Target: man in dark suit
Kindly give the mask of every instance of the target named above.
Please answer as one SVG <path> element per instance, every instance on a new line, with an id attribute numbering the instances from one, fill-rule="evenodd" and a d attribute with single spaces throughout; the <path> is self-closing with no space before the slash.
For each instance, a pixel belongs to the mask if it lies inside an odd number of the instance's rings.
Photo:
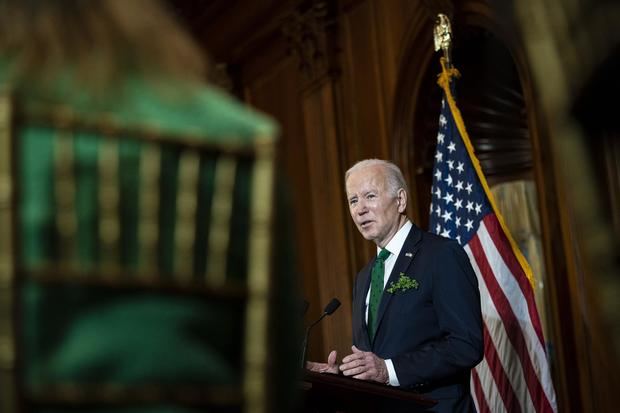
<path id="1" fill-rule="evenodd" d="M 311 370 L 326 372 L 340 372 L 347 376 L 416 390 L 439 402 L 431 410 L 439 412 L 467 412 L 475 410 L 470 395 L 470 370 L 480 362 L 483 356 L 482 321 L 477 280 L 466 254 L 456 242 L 420 230 L 405 216 L 408 197 L 406 184 L 399 167 L 387 161 L 372 159 L 358 162 L 345 175 L 346 192 L 351 215 L 362 237 L 377 244 L 377 255 L 356 277 L 353 293 L 353 353 L 344 357 L 341 364 L 337 367 L 335 351 L 329 354 L 328 363 L 308 363 Z"/>

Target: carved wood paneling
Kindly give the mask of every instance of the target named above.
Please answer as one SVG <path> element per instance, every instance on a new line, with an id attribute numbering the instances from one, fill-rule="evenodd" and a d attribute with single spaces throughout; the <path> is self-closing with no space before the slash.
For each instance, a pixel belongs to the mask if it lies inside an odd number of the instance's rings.
<path id="1" fill-rule="evenodd" d="M 334 61 L 333 54 L 335 50 L 332 43 L 333 37 L 332 32 L 335 26 L 335 13 L 333 9 L 334 2 L 313 1 L 308 8 L 296 9 L 286 16 L 282 22 L 281 30 L 287 41 L 289 54 L 296 58 L 300 72 L 304 75 L 307 82 L 312 82 L 326 75 L 333 66 Z"/>
<path id="2" fill-rule="evenodd" d="M 350 353 L 351 337 L 351 298 L 352 284 L 350 275 L 352 271 L 348 259 L 348 242 L 346 238 L 346 223 L 348 218 L 344 213 L 345 197 L 342 185 L 343 171 L 339 161 L 339 151 L 337 137 L 335 94 L 333 83 L 327 81 L 305 94 L 302 102 L 306 135 L 306 149 L 309 161 L 309 188 L 312 194 L 311 204 L 313 219 L 315 223 L 315 241 L 317 261 L 317 278 L 321 303 L 326 303 L 333 297 L 338 297 L 342 303 L 344 311 L 337 312 L 328 320 L 322 324 L 324 344 L 324 349 L 336 349 L 340 355 L 344 355 Z"/>
<path id="3" fill-rule="evenodd" d="M 208 1 L 200 0 L 167 0 L 173 10 L 186 25 L 197 41 L 204 46 L 208 54 L 218 62 L 236 63 L 249 57 L 254 58 L 258 57 L 263 50 L 271 48 L 271 42 L 278 39 L 272 35 L 280 30 L 281 19 L 295 7 L 299 0 L 266 0 L 262 1 L 240 0 L 212 0 Z"/>
<path id="4" fill-rule="evenodd" d="M 409 183 L 411 201 L 408 207 L 409 214 L 418 225 L 423 228 L 427 227 L 427 213 L 430 202 L 430 180 L 418 178 L 424 171 L 423 162 L 431 148 L 422 146 L 414 142 L 414 118 L 420 107 L 428 105 L 437 105 L 436 118 L 438 119 L 438 110 L 439 88 L 428 87 L 429 80 L 434 85 L 434 79 L 429 79 L 428 71 L 439 73 L 439 66 L 435 63 L 436 70 L 428 69 L 434 56 L 432 47 L 433 43 L 432 32 L 434 19 L 426 8 L 420 4 L 409 18 L 407 31 L 404 35 L 400 56 L 394 101 L 391 150 L 393 157 L 401 167 Z M 425 204 L 426 208 L 420 207 Z"/>
<path id="5" fill-rule="evenodd" d="M 346 120 L 348 134 L 347 147 L 350 157 L 349 164 L 365 158 L 387 158 L 388 146 L 386 117 L 384 101 L 385 94 L 383 88 L 380 57 L 378 47 L 377 29 L 373 4 L 367 1 L 358 4 L 342 16 L 343 34 L 343 67 L 344 99 L 350 103 L 346 105 Z"/>
<path id="6" fill-rule="evenodd" d="M 301 96 L 299 89 L 303 81 L 297 61 L 286 57 L 284 39 L 283 44 L 263 56 L 264 60 L 255 61 L 245 66 L 243 73 L 246 85 L 245 92 L 246 99 L 249 103 L 274 116 L 281 125 L 281 137 L 278 156 L 278 162 L 291 209 L 283 219 L 293 219 L 293 225 L 288 229 L 294 233 L 295 244 L 293 248 L 297 262 L 296 272 L 289 275 L 299 279 L 302 298 L 310 303 L 307 315 L 307 320 L 314 320 L 318 318 L 325 303 L 321 301 L 317 279 L 318 268 L 315 241 L 315 228 L 317 224 L 313 217 L 312 208 L 312 192 L 307 189 L 310 178 L 303 117 Z M 321 329 L 317 328 L 310 337 L 308 359 L 321 360 L 326 356 L 323 346 L 323 335 Z"/>
<path id="7" fill-rule="evenodd" d="M 416 2 L 412 2 L 408 0 L 376 0 L 372 1 L 374 19 L 376 27 L 377 45 L 377 56 L 381 79 L 383 94 L 383 104 L 385 109 L 388 131 L 392 131 L 392 116 L 394 109 L 394 98 L 398 71 L 398 67 L 401 50 L 401 42 L 406 31 L 408 21 L 407 16 L 411 16 L 420 5 Z M 393 155 L 388 151 L 387 156 L 393 158 Z M 391 142 L 388 142 L 388 150 L 391 146 Z"/>
<path id="8" fill-rule="evenodd" d="M 311 1 L 298 8 L 282 19 L 282 34 L 288 45 L 289 53 L 297 63 L 301 81 L 296 89 L 301 92 L 301 109 L 304 121 L 305 151 L 307 155 L 308 179 L 304 187 L 311 194 L 310 201 L 307 207 L 314 223 L 314 244 L 316 271 L 307 282 L 314 282 L 319 295 L 314 299 L 310 314 L 318 316 L 327 302 L 334 297 L 338 297 L 342 303 L 342 309 L 321 324 L 323 345 L 312 350 L 310 356 L 323 361 L 330 350 L 336 349 L 341 356 L 350 352 L 351 338 L 351 311 L 352 271 L 349 258 L 349 222 L 346 214 L 342 178 L 344 172 L 341 134 L 342 126 L 342 105 L 339 78 L 338 45 L 335 2 Z"/>
<path id="9" fill-rule="evenodd" d="M 341 54 L 344 113 L 344 123 L 341 146 L 346 169 L 357 161 L 367 158 L 391 158 L 389 134 L 397 63 L 397 57 L 401 39 L 406 23 L 404 13 L 412 3 L 399 0 L 379 1 L 344 1 L 339 20 L 342 27 L 340 39 L 342 46 Z M 363 239 L 353 225 L 349 225 L 351 243 L 350 252 L 354 269 L 358 271 L 376 253 L 374 244 Z"/>

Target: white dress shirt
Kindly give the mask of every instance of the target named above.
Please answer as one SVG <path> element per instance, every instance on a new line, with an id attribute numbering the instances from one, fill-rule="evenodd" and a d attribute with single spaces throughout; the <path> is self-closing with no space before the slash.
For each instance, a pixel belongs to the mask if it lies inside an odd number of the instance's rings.
<path id="1" fill-rule="evenodd" d="M 413 224 L 408 220 L 397 232 L 385 247 L 390 253 L 389 257 L 384 261 L 384 289 L 386 285 L 402 248 Z M 385 361 L 388 372 L 389 380 L 389 384 L 393 386 L 399 386 L 399 382 L 391 359 L 386 359 Z M 370 289 L 369 287 L 365 302 L 366 307 L 365 314 L 366 324 L 368 321 L 368 313 L 370 293 Z M 377 247 L 377 256 L 380 252 L 381 248 Z"/>

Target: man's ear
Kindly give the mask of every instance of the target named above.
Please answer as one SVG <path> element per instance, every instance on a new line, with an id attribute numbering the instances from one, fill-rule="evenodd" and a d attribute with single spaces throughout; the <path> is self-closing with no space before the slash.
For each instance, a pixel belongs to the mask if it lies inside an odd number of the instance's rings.
<path id="1" fill-rule="evenodd" d="M 400 188 L 397 192 L 397 196 L 398 212 L 403 214 L 406 210 L 407 204 L 407 195 L 406 191 L 402 188 Z"/>

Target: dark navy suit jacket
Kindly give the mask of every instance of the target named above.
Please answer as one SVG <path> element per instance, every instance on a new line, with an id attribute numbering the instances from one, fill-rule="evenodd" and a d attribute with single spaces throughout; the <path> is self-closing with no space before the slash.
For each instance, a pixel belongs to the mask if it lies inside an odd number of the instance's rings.
<path id="1" fill-rule="evenodd" d="M 359 349 L 372 352 L 384 359 L 391 359 L 401 387 L 416 390 L 439 402 L 431 411 L 442 412 L 468 412 L 474 410 L 470 394 L 470 370 L 480 362 L 483 356 L 483 337 L 479 290 L 477 280 L 466 253 L 457 242 L 422 231 L 414 225 L 410 231 L 398 257 L 383 294 L 378 312 L 378 323 L 374 341 L 370 343 L 365 318 L 365 301 L 370 284 L 370 274 L 374 259 L 357 275 L 353 293 L 353 342 Z M 401 273 L 418 281 L 419 287 L 393 293 L 387 291 L 392 282 L 396 283 Z"/>

